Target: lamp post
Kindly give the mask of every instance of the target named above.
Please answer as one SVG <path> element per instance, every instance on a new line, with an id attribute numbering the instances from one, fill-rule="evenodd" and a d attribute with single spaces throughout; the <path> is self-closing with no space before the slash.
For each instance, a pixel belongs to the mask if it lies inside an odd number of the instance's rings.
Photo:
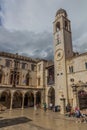
<path id="1" fill-rule="evenodd" d="M 75 94 L 77 91 L 77 87 L 73 82 L 72 87 L 72 89 Z"/>
<path id="2" fill-rule="evenodd" d="M 73 107 L 76 108 L 74 107 L 78 106 L 77 97 L 77 88 L 78 86 L 73 83 L 72 85 L 73 95 Z"/>
<path id="3" fill-rule="evenodd" d="M 66 110 L 65 103 L 65 99 L 63 94 L 62 93 L 60 100 L 61 105 L 61 109 L 60 113 L 63 114 L 65 114 Z"/>

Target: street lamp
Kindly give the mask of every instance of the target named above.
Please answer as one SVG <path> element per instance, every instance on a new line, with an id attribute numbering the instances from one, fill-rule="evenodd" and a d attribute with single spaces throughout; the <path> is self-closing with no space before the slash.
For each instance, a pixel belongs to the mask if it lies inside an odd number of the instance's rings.
<path id="1" fill-rule="evenodd" d="M 77 92 L 77 87 L 73 82 L 72 86 L 73 92 Z"/>
<path id="2" fill-rule="evenodd" d="M 79 106 L 78 105 L 78 99 L 77 94 L 78 96 L 77 92 L 77 88 L 78 86 L 77 85 L 73 83 L 72 85 L 73 97 L 73 107 Z"/>

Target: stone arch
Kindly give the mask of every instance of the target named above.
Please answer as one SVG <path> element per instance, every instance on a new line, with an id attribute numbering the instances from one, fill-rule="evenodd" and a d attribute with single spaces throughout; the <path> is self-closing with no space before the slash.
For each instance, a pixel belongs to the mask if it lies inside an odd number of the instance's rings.
<path id="1" fill-rule="evenodd" d="M 42 92 L 38 91 L 36 93 L 36 104 L 41 105 L 41 93 Z"/>
<path id="2" fill-rule="evenodd" d="M 56 25 L 56 31 L 58 32 L 60 29 L 60 22 L 57 22 Z"/>
<path id="3" fill-rule="evenodd" d="M 80 109 L 84 109 L 87 108 L 87 91 L 81 89 L 81 90 L 78 91 L 78 100 Z"/>
<path id="4" fill-rule="evenodd" d="M 9 109 L 10 107 L 11 97 L 11 93 L 9 89 L 5 90 L 3 90 L 1 94 L 0 100 L 0 104 L 1 104 L 7 108 Z"/>
<path id="5" fill-rule="evenodd" d="M 55 89 L 52 87 L 51 87 L 48 92 L 48 106 L 51 102 L 54 106 L 55 104 Z"/>
<path id="6" fill-rule="evenodd" d="M 34 95 L 32 91 L 28 91 L 25 93 L 24 102 L 24 107 L 33 107 L 34 105 Z"/>
<path id="7" fill-rule="evenodd" d="M 22 92 L 18 90 L 14 92 L 13 97 L 13 102 L 12 107 L 15 108 L 21 108 L 22 106 L 22 97 L 23 99 Z"/>

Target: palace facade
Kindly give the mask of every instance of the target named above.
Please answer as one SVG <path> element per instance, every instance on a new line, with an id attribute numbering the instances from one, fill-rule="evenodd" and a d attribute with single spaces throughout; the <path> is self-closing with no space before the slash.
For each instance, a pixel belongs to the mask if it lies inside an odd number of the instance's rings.
<path id="1" fill-rule="evenodd" d="M 54 71 L 53 69 L 51 70 L 50 68 L 50 71 L 51 75 L 49 74 L 51 76 L 50 78 L 48 77 L 47 72 L 46 73 L 48 67 L 52 65 L 53 67 L 53 63 L 52 62 L 40 59 L 33 59 L 28 57 L 17 55 L 19 54 L 13 54 L 4 52 L 0 52 L 0 105 L 5 107 L 11 110 L 13 108 L 22 108 L 22 109 L 26 107 L 32 107 L 37 104 L 41 106 L 42 106 L 45 101 L 46 80 L 48 84 L 54 84 L 54 81 L 52 81 L 52 77 Z M 51 81 L 50 79 L 51 78 Z"/>
<path id="2" fill-rule="evenodd" d="M 68 18 L 67 12 L 63 9 L 59 9 L 56 13 L 55 19 L 53 23 L 54 48 L 54 62 L 49 61 L 41 59 L 34 59 L 16 54 L 13 54 L 4 52 L 0 52 L 0 105 L 4 106 L 9 109 L 18 108 L 32 107 L 37 104 L 42 107 L 42 106 L 45 101 L 49 107 L 50 102 L 54 105 L 60 105 L 61 107 L 61 101 L 65 101 L 65 105 L 69 102 L 73 108 L 74 107 L 78 105 L 80 109 L 87 108 L 87 77 L 86 79 L 87 73 L 87 53 L 80 54 L 77 52 L 73 52 L 72 42 L 72 38 L 71 25 L 70 21 Z"/>

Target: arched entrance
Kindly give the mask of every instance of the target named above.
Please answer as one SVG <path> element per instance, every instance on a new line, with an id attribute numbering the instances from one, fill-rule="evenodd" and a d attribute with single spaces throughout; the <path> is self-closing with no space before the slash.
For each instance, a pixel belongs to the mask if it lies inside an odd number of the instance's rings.
<path id="1" fill-rule="evenodd" d="M 34 96 L 32 92 L 29 92 L 25 93 L 24 103 L 24 107 L 33 107 L 34 105 Z"/>
<path id="2" fill-rule="evenodd" d="M 87 92 L 83 90 L 80 90 L 78 93 L 78 98 L 80 110 L 81 109 L 87 108 Z"/>
<path id="3" fill-rule="evenodd" d="M 10 91 L 8 90 L 6 90 L 1 93 L 0 104 L 1 104 L 7 108 L 9 109 L 10 107 L 11 95 Z"/>
<path id="4" fill-rule="evenodd" d="M 36 94 L 36 104 L 41 105 L 41 92 L 39 90 Z"/>
<path id="5" fill-rule="evenodd" d="M 29 99 L 28 93 L 26 93 L 24 99 L 24 107 L 28 107 L 28 97 Z"/>
<path id="6" fill-rule="evenodd" d="M 51 87 L 48 92 L 48 106 L 51 102 L 54 106 L 55 104 L 55 91 L 53 87 Z"/>
<path id="7" fill-rule="evenodd" d="M 13 102 L 12 107 L 15 108 L 21 108 L 22 106 L 22 93 L 20 91 L 16 91 L 15 93 L 14 91 L 13 98 Z"/>

